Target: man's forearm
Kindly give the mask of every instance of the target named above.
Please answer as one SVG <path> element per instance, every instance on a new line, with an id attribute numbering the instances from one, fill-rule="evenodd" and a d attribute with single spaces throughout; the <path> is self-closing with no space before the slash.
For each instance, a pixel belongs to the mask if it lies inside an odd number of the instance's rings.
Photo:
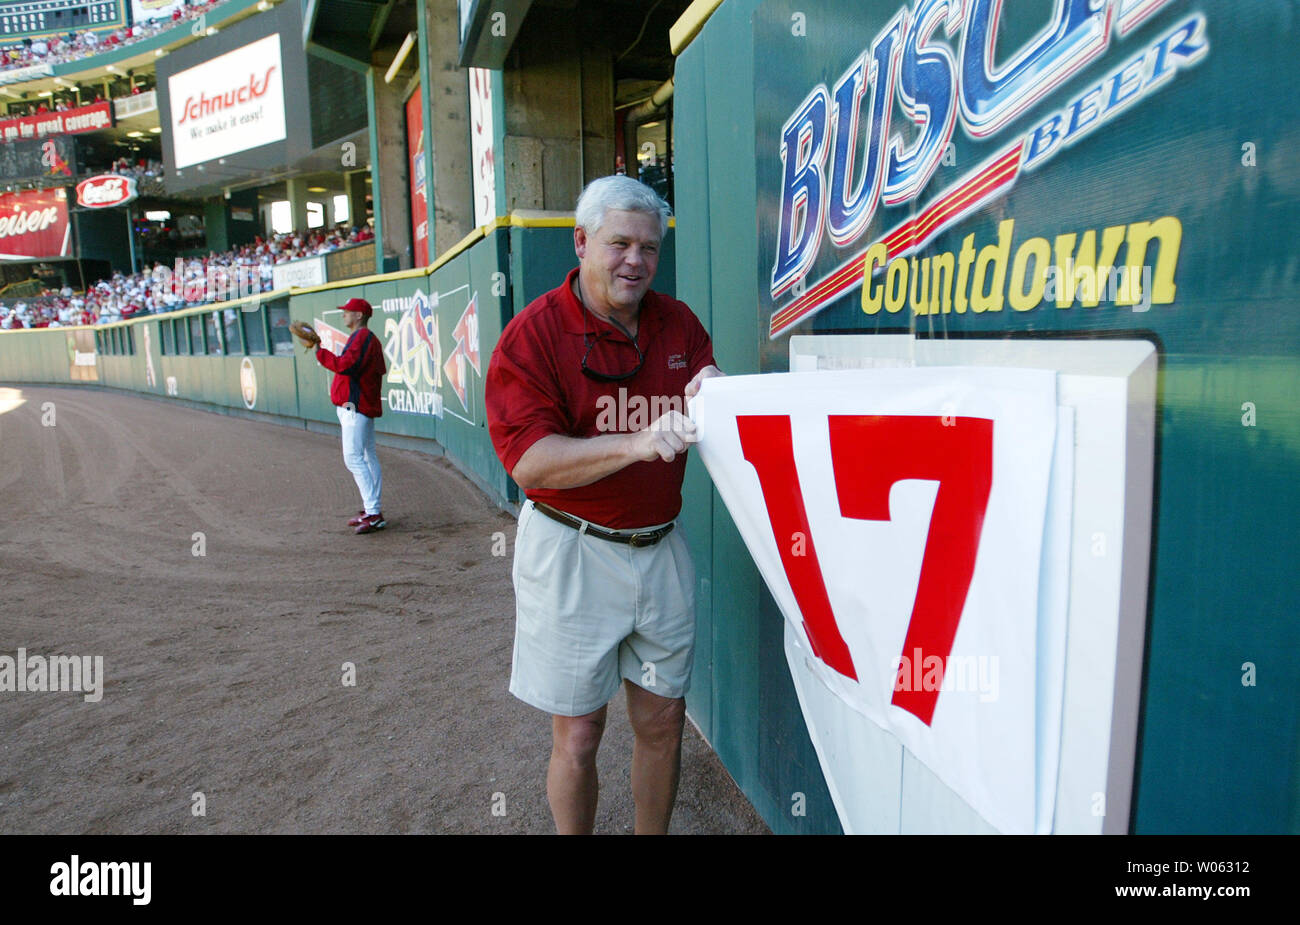
<path id="1" fill-rule="evenodd" d="M 618 471 L 640 458 L 634 434 L 604 434 L 588 438 L 578 438 L 557 434 L 551 434 L 537 441 L 522 455 L 511 474 L 517 484 L 524 489 L 566 489 L 586 486 Z"/>

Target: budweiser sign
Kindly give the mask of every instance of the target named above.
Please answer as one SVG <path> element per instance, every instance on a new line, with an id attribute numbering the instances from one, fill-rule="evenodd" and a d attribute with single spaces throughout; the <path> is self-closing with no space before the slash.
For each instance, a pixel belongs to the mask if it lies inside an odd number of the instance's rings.
<path id="1" fill-rule="evenodd" d="M 76 189 L 78 205 L 91 208 L 105 208 L 120 205 L 130 201 L 137 196 L 135 180 L 129 177 L 113 174 L 107 174 L 91 177 L 78 183 Z"/>
<path id="2" fill-rule="evenodd" d="M 66 189 L 37 190 L 0 195 L 0 259 L 25 259 L 67 256 L 69 251 L 69 227 Z"/>

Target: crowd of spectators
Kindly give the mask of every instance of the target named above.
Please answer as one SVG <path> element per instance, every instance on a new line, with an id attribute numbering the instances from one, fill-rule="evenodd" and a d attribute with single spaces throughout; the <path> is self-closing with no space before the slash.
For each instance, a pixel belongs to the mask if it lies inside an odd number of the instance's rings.
<path id="1" fill-rule="evenodd" d="M 215 8 L 221 0 L 211 0 L 208 2 L 188 5 L 173 12 L 170 18 L 151 20 L 120 28 L 111 32 L 84 30 L 48 38 L 26 39 L 0 48 L 0 71 L 42 64 L 59 64 L 87 57 L 155 35 L 180 23 L 196 19 Z"/>
<path id="2" fill-rule="evenodd" d="M 181 280 L 173 282 L 177 266 L 158 263 L 137 274 L 114 273 L 111 278 L 97 282 L 82 293 L 66 287 L 29 298 L 0 301 L 0 328 L 50 327 L 109 322 L 150 313 L 161 313 L 200 304 L 221 301 L 251 292 L 265 292 L 273 289 L 273 267 L 278 264 L 373 240 L 373 230 L 365 225 L 349 229 L 343 226 L 331 230 L 319 229 L 306 233 L 275 234 L 265 239 L 259 236 L 252 243 L 218 254 L 181 259 Z"/>
<path id="3" fill-rule="evenodd" d="M 115 160 L 107 172 L 119 174 L 135 178 L 137 194 L 142 197 L 162 197 L 166 195 L 164 180 L 164 166 L 160 160 L 141 158 L 133 160 L 126 157 L 122 157 Z"/>
<path id="4" fill-rule="evenodd" d="M 66 112 L 82 107 L 105 102 L 105 96 L 101 93 L 79 88 L 75 90 L 66 90 L 46 98 L 40 98 L 29 101 L 5 102 L 0 116 L 0 120 L 14 119 L 24 117 L 44 115 L 51 112 L 59 113 Z M 136 95 L 154 88 L 149 78 L 131 78 L 129 94 Z M 111 98 L 115 100 L 121 98 L 115 95 Z"/>
<path id="5" fill-rule="evenodd" d="M 120 157 L 111 164 L 110 172 L 134 177 L 138 180 L 145 177 L 156 177 L 160 179 L 163 175 L 164 167 L 162 161 L 158 160 L 141 158 L 134 161 L 126 157 Z"/>

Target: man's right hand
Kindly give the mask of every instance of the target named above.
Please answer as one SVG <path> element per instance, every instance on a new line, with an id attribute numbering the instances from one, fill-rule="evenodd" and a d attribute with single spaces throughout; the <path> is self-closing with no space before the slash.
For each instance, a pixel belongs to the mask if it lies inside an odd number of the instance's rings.
<path id="1" fill-rule="evenodd" d="M 688 444 L 696 443 L 699 439 L 695 424 L 690 418 L 675 410 L 670 410 L 643 430 L 635 435 L 636 456 L 642 461 L 652 461 L 657 458 L 667 462 L 672 462 L 678 453 L 684 452 Z"/>

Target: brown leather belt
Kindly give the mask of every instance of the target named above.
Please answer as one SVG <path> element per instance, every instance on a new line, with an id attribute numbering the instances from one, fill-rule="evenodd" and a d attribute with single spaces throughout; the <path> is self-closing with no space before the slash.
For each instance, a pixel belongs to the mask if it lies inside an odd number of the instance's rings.
<path id="1" fill-rule="evenodd" d="M 615 533 L 603 529 L 542 503 L 533 501 L 536 509 L 551 519 L 582 532 L 584 528 L 586 533 L 608 541 L 630 545 L 635 548 L 651 546 L 656 544 L 674 529 L 675 522 L 651 531 L 628 533 Z"/>

